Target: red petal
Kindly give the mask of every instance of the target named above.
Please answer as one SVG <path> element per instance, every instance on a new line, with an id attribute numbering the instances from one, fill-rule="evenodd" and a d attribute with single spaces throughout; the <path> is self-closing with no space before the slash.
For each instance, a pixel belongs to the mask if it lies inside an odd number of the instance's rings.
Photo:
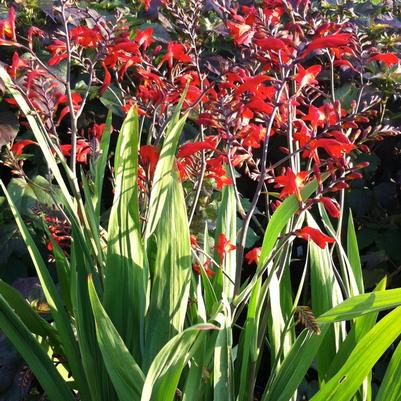
<path id="1" fill-rule="evenodd" d="M 338 33 L 340 34 L 329 35 L 322 37 L 317 38 L 311 41 L 311 43 L 307 46 L 302 55 L 305 57 L 313 51 L 318 49 L 331 48 L 342 46 L 347 46 L 351 40 L 352 35 L 347 33 Z"/>
<path id="2" fill-rule="evenodd" d="M 334 200 L 330 198 L 326 197 L 322 197 L 319 201 L 322 202 L 326 210 L 332 218 L 339 218 L 341 214 L 340 208 L 337 202 Z"/>
<path id="3" fill-rule="evenodd" d="M 296 235 L 300 238 L 302 238 L 306 240 L 311 240 L 316 243 L 319 247 L 323 249 L 325 248 L 327 243 L 334 243 L 335 239 L 324 234 L 319 230 L 311 227 L 304 227 L 301 229 L 295 231 Z"/>
<path id="4" fill-rule="evenodd" d="M 246 259 L 248 264 L 252 264 L 253 263 L 258 264 L 261 253 L 261 247 L 257 247 L 255 248 L 254 248 L 245 254 L 245 259 Z"/>
<path id="5" fill-rule="evenodd" d="M 104 71 L 104 81 L 99 91 L 99 96 L 102 96 L 109 86 L 111 81 L 111 75 L 103 62 L 102 64 Z"/>
<path id="6" fill-rule="evenodd" d="M 369 58 L 369 61 L 379 61 L 385 63 L 387 67 L 390 67 L 395 64 L 398 64 L 399 60 L 396 54 L 395 53 L 391 53 L 381 54 L 379 53 Z"/>
<path id="7" fill-rule="evenodd" d="M 205 142 L 194 142 L 192 143 L 187 143 L 181 146 L 178 152 L 177 156 L 178 158 L 182 158 L 191 156 L 196 153 L 201 151 L 202 150 L 213 150 L 216 148 Z"/>
<path id="8" fill-rule="evenodd" d="M 14 143 L 12 147 L 11 146 L 11 151 L 15 153 L 15 154 L 19 156 L 23 154 L 23 151 L 26 146 L 31 145 L 37 145 L 37 143 L 33 141 L 28 139 L 24 139 Z"/>

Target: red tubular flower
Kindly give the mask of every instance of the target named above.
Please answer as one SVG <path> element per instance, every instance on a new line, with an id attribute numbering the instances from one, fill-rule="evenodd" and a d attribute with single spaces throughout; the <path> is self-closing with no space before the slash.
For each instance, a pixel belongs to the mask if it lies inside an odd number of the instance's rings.
<path id="1" fill-rule="evenodd" d="M 347 154 L 356 147 L 351 143 L 345 143 L 338 141 L 334 139 L 326 138 L 320 138 L 315 141 L 315 148 L 322 148 L 332 157 L 336 158 L 340 158 Z"/>
<path id="2" fill-rule="evenodd" d="M 78 92 L 74 92 L 73 94 L 72 92 L 72 98 L 73 108 L 76 112 L 78 110 L 82 101 L 83 100 L 81 96 Z M 56 124 L 59 125 L 65 116 L 69 114 L 70 110 L 69 106 L 67 106 L 62 109 L 60 113 L 59 118 Z M 68 99 L 67 95 L 58 94 L 58 99 L 56 105 L 64 104 L 68 103 Z"/>
<path id="3" fill-rule="evenodd" d="M 394 53 L 389 53 L 381 54 L 383 53 L 378 53 L 369 58 L 369 62 L 376 61 L 383 62 L 388 68 L 396 64 L 398 64 L 399 60 L 398 56 Z"/>
<path id="4" fill-rule="evenodd" d="M 90 143 L 88 142 L 84 139 L 78 139 L 77 144 L 77 148 L 76 161 L 79 163 L 87 164 L 88 162 L 88 157 L 92 151 Z M 64 156 L 71 156 L 72 147 L 71 144 L 65 144 L 60 146 L 61 151 Z"/>
<path id="5" fill-rule="evenodd" d="M 342 46 L 348 46 L 352 38 L 352 35 L 347 33 L 336 33 L 338 34 L 329 35 L 313 39 L 309 44 L 303 51 L 302 56 L 305 57 L 315 50 L 329 48 L 334 48 Z"/>
<path id="6" fill-rule="evenodd" d="M 223 263 L 225 255 L 230 252 L 236 249 L 236 246 L 226 239 L 224 233 L 220 233 L 218 237 L 217 243 L 215 247 L 216 251 L 219 256 L 220 260 L 220 263 Z"/>
<path id="7" fill-rule="evenodd" d="M 140 30 L 136 30 L 135 37 L 134 39 L 140 48 L 142 46 L 145 51 L 153 42 L 154 44 L 153 33 L 153 28 L 149 27 L 142 31 Z"/>
<path id="8" fill-rule="evenodd" d="M 213 146 L 213 145 L 209 143 L 205 142 L 197 142 L 187 143 L 181 146 L 180 147 L 178 151 L 177 157 L 180 158 L 188 157 L 193 155 L 194 154 L 203 150 L 215 150 L 217 146 Z"/>
<path id="9" fill-rule="evenodd" d="M 33 40 L 33 36 L 39 37 L 40 38 L 44 38 L 45 36 L 45 32 L 39 28 L 35 27 L 36 26 L 31 26 L 28 30 L 28 45 L 31 50 L 32 50 L 33 43 L 32 45 Z"/>
<path id="10" fill-rule="evenodd" d="M 264 51 L 280 51 L 280 50 L 287 54 L 291 53 L 290 52 L 290 51 L 286 44 L 283 40 L 277 38 L 271 37 L 267 37 L 269 38 L 255 39 L 255 43 Z"/>
<path id="11" fill-rule="evenodd" d="M 236 93 L 238 96 L 246 91 L 248 91 L 254 94 L 257 94 L 257 89 L 260 84 L 264 82 L 269 80 L 271 82 L 272 78 L 265 75 L 258 75 L 254 77 L 245 78 L 243 83 L 237 88 Z"/>
<path id="12" fill-rule="evenodd" d="M 295 231 L 296 236 L 303 239 L 307 240 L 311 240 L 317 245 L 321 248 L 323 249 L 326 247 L 327 243 L 334 243 L 335 239 L 324 234 L 319 230 L 311 227 L 303 227 L 303 228 Z"/>
<path id="13" fill-rule="evenodd" d="M 106 127 L 106 123 L 98 124 L 95 123 L 91 128 L 89 128 L 88 132 L 91 138 L 95 138 L 98 140 L 100 140 L 104 133 Z M 111 126 L 110 129 L 110 133 L 111 133 L 113 129 Z"/>
<path id="14" fill-rule="evenodd" d="M 212 270 L 211 270 L 209 266 L 211 262 L 211 261 L 209 258 L 203 265 L 203 267 L 207 276 L 207 277 L 211 278 L 212 277 L 217 273 Z M 198 264 L 194 264 L 193 266 L 193 270 L 199 275 L 201 275 L 201 269 L 199 265 Z"/>
<path id="15" fill-rule="evenodd" d="M 234 39 L 234 43 L 238 45 L 249 45 L 252 41 L 252 39 L 255 33 L 251 26 L 244 23 L 237 23 L 229 21 L 228 23 L 227 21 L 227 26 L 230 32 L 230 34 Z"/>
<path id="16" fill-rule="evenodd" d="M 15 20 L 16 16 L 15 11 L 13 7 L 10 7 L 7 19 L 4 19 L 0 20 L 0 45 L 11 45 L 10 41 L 16 42 L 15 28 Z M 5 39 L 5 41 L 3 40 L 1 39 Z"/>
<path id="17" fill-rule="evenodd" d="M 261 247 L 256 247 L 254 248 L 245 254 L 245 258 L 247 261 L 248 265 L 252 264 L 253 263 L 258 264 L 259 262 L 260 257 L 261 253 Z"/>
<path id="18" fill-rule="evenodd" d="M 197 241 L 197 237 L 191 233 L 190 238 L 191 247 L 195 248 L 199 247 L 199 245 Z"/>
<path id="19" fill-rule="evenodd" d="M 12 63 L 10 67 L 8 67 L 8 71 L 11 77 L 15 79 L 17 76 L 17 71 L 22 67 L 27 67 L 28 65 L 28 60 L 20 58 L 17 52 L 14 52 L 13 56 L 12 57 Z"/>
<path id="20" fill-rule="evenodd" d="M 141 164 L 144 169 L 147 173 L 148 174 L 148 178 L 152 178 L 156 168 L 157 163 L 159 159 L 160 153 L 158 149 L 155 146 L 151 145 L 143 145 L 140 149 L 139 153 L 141 161 Z"/>
<path id="21" fill-rule="evenodd" d="M 190 55 L 185 53 L 187 50 L 185 46 L 180 43 L 170 42 L 168 45 L 167 52 L 165 56 L 163 58 L 160 64 L 161 65 L 167 61 L 169 68 L 171 69 L 173 65 L 174 60 L 179 62 L 188 63 L 192 61 L 192 59 Z"/>
<path id="22" fill-rule="evenodd" d="M 104 70 L 104 78 L 103 83 L 100 89 L 99 90 L 99 96 L 102 96 L 103 94 L 107 89 L 110 85 L 111 79 L 111 75 L 103 62 L 102 65 L 102 66 Z"/>
<path id="23" fill-rule="evenodd" d="M 319 65 L 316 65 L 312 66 L 307 69 L 305 69 L 300 65 L 298 65 L 298 72 L 294 78 L 298 85 L 297 92 L 297 96 L 305 86 L 310 85 L 317 83 L 316 79 L 317 75 L 321 72 L 321 68 L 323 68 Z"/>
<path id="24" fill-rule="evenodd" d="M 102 36 L 100 32 L 97 28 L 91 28 L 84 26 L 78 26 L 71 29 L 69 33 L 71 40 L 77 44 L 85 48 L 96 48 L 98 44 L 101 40 Z"/>
<path id="25" fill-rule="evenodd" d="M 341 214 L 340 207 L 338 203 L 338 202 L 331 198 L 327 197 L 322 197 L 318 200 L 324 205 L 324 207 L 330 216 L 334 218 L 339 218 Z"/>
<path id="26" fill-rule="evenodd" d="M 207 172 L 206 177 L 214 180 L 216 184 L 217 189 L 220 190 L 226 185 L 232 185 L 232 178 L 228 177 L 225 169 L 223 164 L 228 160 L 223 156 L 221 155 L 214 158 L 207 160 Z"/>
<path id="27" fill-rule="evenodd" d="M 37 143 L 31 140 L 27 139 L 24 139 L 14 143 L 11 148 L 11 150 L 15 155 L 20 156 L 22 155 L 25 147 L 31 145 L 37 145 Z"/>
<path id="28" fill-rule="evenodd" d="M 68 57 L 66 50 L 66 44 L 64 41 L 58 40 L 54 40 L 52 45 L 50 45 L 46 48 L 51 52 L 52 56 L 48 61 L 48 65 L 51 66 L 56 65 Z"/>
<path id="29" fill-rule="evenodd" d="M 280 194 L 280 198 L 283 199 L 290 195 L 295 194 L 300 203 L 302 200 L 301 192 L 300 191 L 308 175 L 308 171 L 302 171 L 296 174 L 295 174 L 291 168 L 287 168 L 285 175 L 279 176 L 274 179 L 278 187 L 283 187 L 283 188 Z"/>

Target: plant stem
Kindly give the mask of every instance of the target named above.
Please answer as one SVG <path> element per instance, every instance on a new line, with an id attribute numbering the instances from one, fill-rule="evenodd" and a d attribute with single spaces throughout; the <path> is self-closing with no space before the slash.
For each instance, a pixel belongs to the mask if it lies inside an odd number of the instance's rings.
<path id="1" fill-rule="evenodd" d="M 72 95 L 71 86 L 71 44 L 69 35 L 68 24 L 65 12 L 65 8 L 66 2 L 63 0 L 61 0 L 61 12 L 62 18 L 66 39 L 67 60 L 66 83 L 66 88 L 67 94 L 68 104 L 70 115 L 71 141 L 71 152 L 70 167 L 74 175 L 76 176 L 76 167 L 77 145 L 77 116 L 75 112 Z"/>

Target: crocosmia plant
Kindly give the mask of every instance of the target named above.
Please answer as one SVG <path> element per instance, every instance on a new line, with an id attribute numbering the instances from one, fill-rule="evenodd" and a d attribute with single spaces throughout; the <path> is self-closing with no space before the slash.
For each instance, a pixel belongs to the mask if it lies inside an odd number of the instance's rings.
<path id="1" fill-rule="evenodd" d="M 0 278 L 0 329 L 22 359 L 27 380 L 18 382 L 19 400 L 84 401 L 328 401 L 400 400 L 401 347 L 396 341 L 401 332 L 401 288 L 387 288 L 387 277 L 381 277 L 373 288 L 366 288 L 357 238 L 358 227 L 347 204 L 347 195 L 360 183 L 369 164 L 366 157 L 378 143 L 399 134 L 399 128 L 386 119 L 390 87 L 396 93 L 401 68 L 396 46 L 377 37 L 350 16 L 349 7 L 308 0 L 210 1 L 187 0 L 90 2 L 64 0 L 45 3 L 9 2 L 0 22 L 0 87 L 1 91 L 0 130 L 3 207 L 24 242 L 40 293 L 34 300 Z M 386 367 L 376 376 L 378 362 Z"/>

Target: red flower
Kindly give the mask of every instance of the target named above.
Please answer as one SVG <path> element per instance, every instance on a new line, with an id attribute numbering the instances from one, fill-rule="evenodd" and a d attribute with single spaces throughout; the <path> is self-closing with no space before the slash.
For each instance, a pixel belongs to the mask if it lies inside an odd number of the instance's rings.
<path id="1" fill-rule="evenodd" d="M 36 36 L 40 38 L 44 38 L 45 36 L 45 32 L 39 28 L 35 27 L 36 26 L 31 26 L 28 30 L 28 36 L 27 34 L 28 40 L 28 44 L 30 49 L 32 50 L 32 46 L 33 36 Z"/>
<path id="2" fill-rule="evenodd" d="M 15 11 L 13 7 L 11 7 L 8 14 L 8 18 L 0 20 L 0 41 L 0 45 L 10 45 L 12 44 L 8 41 L 16 41 L 15 28 L 15 17 L 16 19 Z M 6 41 L 1 40 L 2 39 L 6 39 Z"/>
<path id="3" fill-rule="evenodd" d="M 213 146 L 213 145 L 209 143 L 205 142 L 197 142 L 187 143 L 181 146 L 180 147 L 177 156 L 178 158 L 182 158 L 191 156 L 194 154 L 203 150 L 215 150 L 217 146 Z"/>
<path id="4" fill-rule="evenodd" d="M 297 92 L 297 96 L 300 93 L 303 87 L 317 83 L 316 79 L 317 75 L 321 72 L 321 66 L 319 65 L 312 66 L 305 70 L 301 65 L 298 65 L 298 72 L 295 76 L 295 78 L 294 78 L 298 85 Z"/>
<path id="5" fill-rule="evenodd" d="M 84 139 L 78 139 L 77 144 L 77 148 L 76 161 L 79 163 L 87 164 L 88 160 L 88 154 L 89 156 L 92 150 L 89 142 L 88 142 Z M 61 151 L 64 156 L 71 156 L 72 147 L 71 144 L 65 144 L 60 146 Z"/>
<path id="6" fill-rule="evenodd" d="M 394 53 L 388 53 L 384 54 L 380 53 L 378 53 L 369 58 L 369 62 L 375 61 L 379 61 L 385 63 L 387 67 L 390 67 L 395 64 L 398 64 L 399 60 L 396 54 Z"/>
<path id="7" fill-rule="evenodd" d="M 240 134 L 243 139 L 242 143 L 246 147 L 251 147 L 255 149 L 259 148 L 261 143 L 264 139 L 266 134 L 266 128 L 260 125 L 250 124 L 249 124 L 242 130 L 241 130 Z"/>
<path id="8" fill-rule="evenodd" d="M 325 248 L 327 243 L 334 243 L 335 239 L 324 234 L 319 230 L 311 227 L 303 227 L 303 228 L 295 231 L 295 235 L 300 238 L 307 240 L 311 240 L 317 245 L 321 248 L 323 249 Z"/>
<path id="9" fill-rule="evenodd" d="M 329 215 L 334 218 L 339 218 L 341 214 L 340 207 L 337 202 L 333 199 L 328 197 L 321 197 L 319 200 L 324 206 Z"/>
<path id="10" fill-rule="evenodd" d="M 255 43 L 264 51 L 283 51 L 287 54 L 291 53 L 289 49 L 283 40 L 276 38 L 272 37 L 268 37 L 268 38 L 259 39 L 255 39 Z"/>
<path id="11" fill-rule="evenodd" d="M 356 147 L 351 143 L 346 143 L 338 141 L 334 139 L 328 138 L 320 138 L 315 141 L 313 148 L 322 148 L 332 157 L 336 158 L 340 158 L 347 154 Z"/>
<path id="12" fill-rule="evenodd" d="M 83 100 L 81 96 L 78 92 L 73 92 L 71 98 L 72 96 L 73 109 L 77 112 Z M 60 113 L 59 118 L 56 124 L 59 125 L 65 116 L 70 113 L 70 109 L 68 105 L 62 109 Z M 68 103 L 68 99 L 67 95 L 58 94 L 58 99 L 56 105 L 64 104 Z"/>
<path id="13" fill-rule="evenodd" d="M 256 247 L 254 248 L 245 254 L 245 258 L 247 261 L 247 262 L 249 265 L 253 263 L 258 264 L 259 262 L 260 257 L 261 253 L 261 247 Z"/>
<path id="14" fill-rule="evenodd" d="M 342 46 L 346 46 L 349 45 L 353 35 L 346 33 L 339 33 L 337 34 L 329 35 L 317 38 L 312 40 L 302 53 L 304 58 L 313 51 L 319 49 L 330 48 L 334 48 Z"/>
<path id="15" fill-rule="evenodd" d="M 280 187 L 284 187 L 280 194 L 280 198 L 283 199 L 288 196 L 295 194 L 298 200 L 301 202 L 302 198 L 300 190 L 303 186 L 304 182 L 308 175 L 308 171 L 302 171 L 296 174 L 295 174 L 291 168 L 287 168 L 285 175 L 279 176 L 275 178 L 276 185 Z"/>
<path id="16" fill-rule="evenodd" d="M 236 93 L 238 96 L 246 91 L 248 91 L 254 94 L 258 93 L 257 92 L 257 89 L 260 84 L 268 80 L 272 80 L 272 78 L 265 75 L 258 75 L 254 77 L 245 78 L 243 83 L 237 88 Z"/>
<path id="17" fill-rule="evenodd" d="M 96 48 L 99 42 L 102 38 L 102 36 L 98 29 L 94 28 L 92 29 L 85 26 L 77 26 L 79 27 L 72 28 L 69 33 L 71 40 L 77 44 L 85 48 Z"/>
<path id="18" fill-rule="evenodd" d="M 230 177 L 228 177 L 226 171 L 224 167 L 224 163 L 226 162 L 226 158 L 221 155 L 214 158 L 207 160 L 207 172 L 206 177 L 214 180 L 216 184 L 217 189 L 220 190 L 226 185 L 232 185 L 232 181 Z"/>
<path id="19" fill-rule="evenodd" d="M 159 157 L 160 153 L 158 149 L 155 146 L 151 145 L 142 145 L 139 152 L 142 166 L 148 174 L 149 178 L 153 177 Z"/>
<path id="20" fill-rule="evenodd" d="M 250 44 L 255 33 L 251 26 L 248 25 L 244 23 L 227 22 L 227 26 L 230 32 L 231 36 L 233 36 L 235 44 L 240 45 L 248 45 Z"/>
<path id="21" fill-rule="evenodd" d="M 17 52 L 14 52 L 13 56 L 12 57 L 12 63 L 10 67 L 8 67 L 8 71 L 11 77 L 15 79 L 17 75 L 17 71 L 22 67 L 27 67 L 29 63 L 28 64 L 28 60 L 20 58 Z"/>
<path id="22" fill-rule="evenodd" d="M 105 63 L 102 63 L 102 66 L 104 70 L 104 80 L 102 85 L 100 89 L 99 90 L 99 96 L 102 96 L 103 94 L 107 89 L 110 85 L 111 79 L 111 75 L 107 68 L 106 69 Z"/>
<path id="23" fill-rule="evenodd" d="M 59 40 L 55 39 L 52 44 L 47 47 L 50 52 L 52 56 L 48 61 L 48 65 L 51 66 L 55 65 L 59 63 L 64 59 L 68 57 L 66 50 L 66 43 L 63 41 Z"/>
<path id="24" fill-rule="evenodd" d="M 143 46 L 144 51 L 145 50 L 154 42 L 153 35 L 153 28 L 149 27 L 142 31 L 137 29 L 134 40 L 137 43 L 139 47 Z"/>
<path id="25" fill-rule="evenodd" d="M 190 235 L 190 239 L 191 247 L 195 248 L 200 246 L 199 245 L 197 241 L 197 237 L 195 235 L 192 234 Z"/>
<path id="26" fill-rule="evenodd" d="M 90 137 L 95 138 L 98 140 L 100 140 L 104 133 L 106 127 L 106 123 L 98 124 L 95 123 L 91 128 L 89 128 L 88 132 L 90 136 Z M 112 132 L 113 128 L 111 126 L 110 128 L 110 132 Z"/>
<path id="27" fill-rule="evenodd" d="M 216 251 L 220 259 L 220 263 L 223 263 L 224 258 L 227 253 L 232 251 L 236 249 L 236 246 L 226 239 L 224 233 L 220 233 L 218 237 L 217 243 L 215 246 Z"/>
<path id="28" fill-rule="evenodd" d="M 175 61 L 186 63 L 193 61 L 190 55 L 186 54 L 186 47 L 180 43 L 170 42 L 168 45 L 167 52 L 165 56 L 163 58 L 160 64 L 161 65 L 165 62 L 167 61 L 170 69 L 172 68 L 174 59 Z"/>
<path id="29" fill-rule="evenodd" d="M 211 261 L 209 258 L 203 265 L 203 267 L 207 276 L 207 277 L 211 278 L 212 277 L 217 273 L 215 272 L 209 268 Z M 199 275 L 201 275 L 201 269 L 199 265 L 198 264 L 194 264 L 193 266 L 193 270 Z"/>
<path id="30" fill-rule="evenodd" d="M 15 155 L 20 156 L 22 155 L 25 147 L 29 145 L 37 145 L 37 143 L 31 140 L 27 139 L 24 139 L 17 142 L 16 142 L 12 145 L 11 150 Z"/>

